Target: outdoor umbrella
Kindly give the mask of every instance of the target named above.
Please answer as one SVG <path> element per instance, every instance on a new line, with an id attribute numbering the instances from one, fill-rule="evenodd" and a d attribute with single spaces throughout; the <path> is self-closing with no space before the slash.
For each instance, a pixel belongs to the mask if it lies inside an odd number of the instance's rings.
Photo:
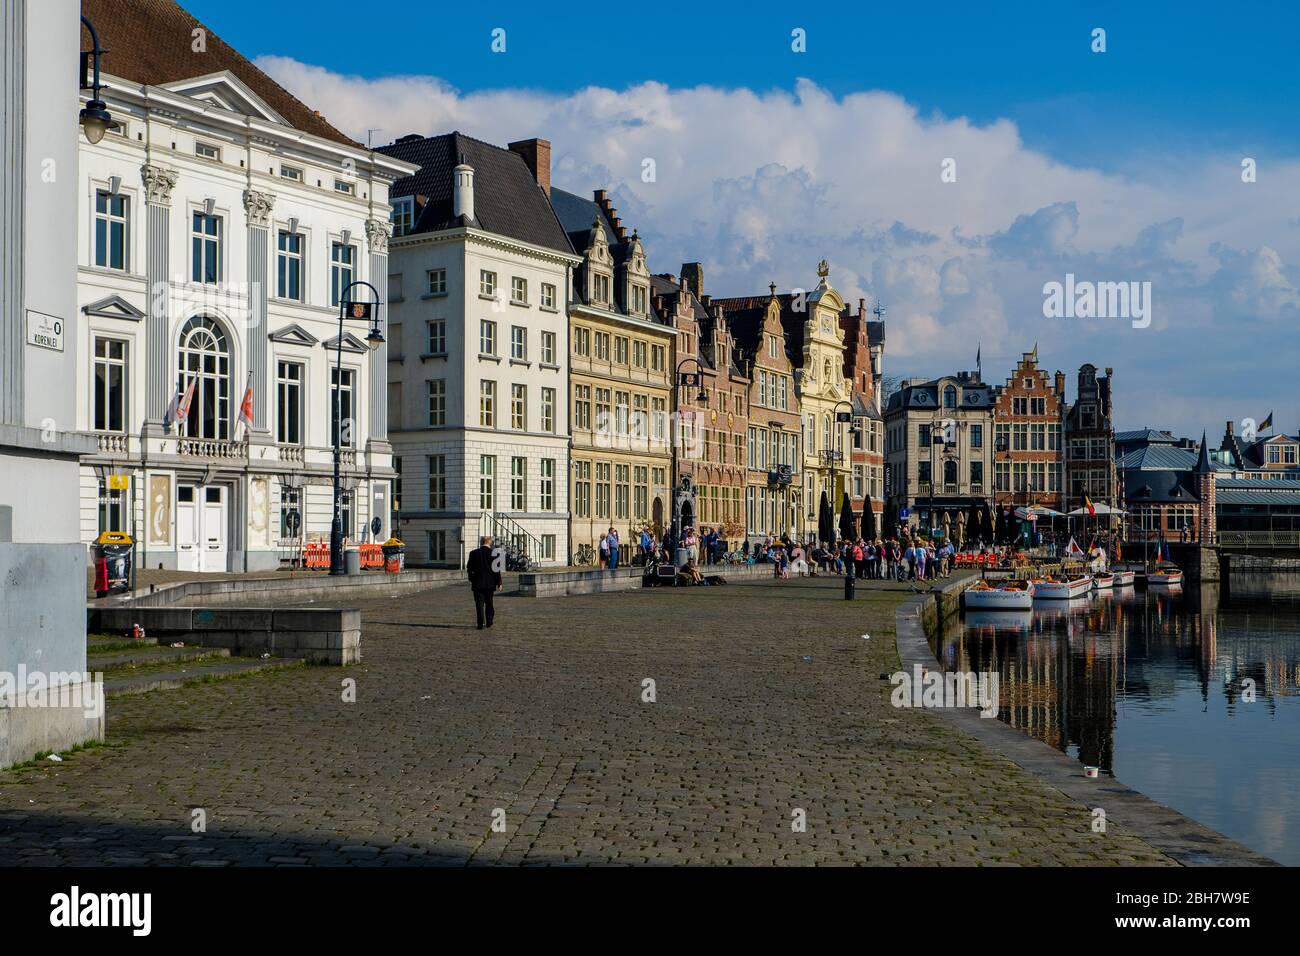
<path id="1" fill-rule="evenodd" d="M 985 541 L 991 544 L 994 543 L 994 537 L 995 531 L 992 517 L 989 511 L 988 507 L 984 507 L 982 515 L 981 534 Z"/>
<path id="2" fill-rule="evenodd" d="M 876 521 L 874 511 L 872 508 L 870 498 L 864 502 L 864 507 L 861 520 L 861 535 L 864 540 L 871 543 L 876 537 Z"/>
<path id="3" fill-rule="evenodd" d="M 983 526 L 979 507 L 975 504 L 972 504 L 969 509 L 968 528 L 968 536 L 972 540 L 983 535 Z"/>
<path id="4" fill-rule="evenodd" d="M 823 490 L 819 501 L 818 520 L 818 532 L 820 542 L 831 543 L 834 539 L 834 520 L 827 492 Z"/>
<path id="5" fill-rule="evenodd" d="M 839 523 L 839 530 L 841 539 L 847 540 L 851 540 L 855 539 L 855 522 L 848 494 L 844 493 L 842 500 L 842 505 Z"/>
<path id="6" fill-rule="evenodd" d="M 883 538 L 888 539 L 895 537 L 897 529 L 896 522 L 896 511 L 887 504 L 883 513 Z"/>
<path id="7" fill-rule="evenodd" d="M 1007 512 L 1003 509 L 999 507 L 996 522 L 996 538 L 999 543 L 1005 543 L 1010 535 L 1009 523 Z"/>

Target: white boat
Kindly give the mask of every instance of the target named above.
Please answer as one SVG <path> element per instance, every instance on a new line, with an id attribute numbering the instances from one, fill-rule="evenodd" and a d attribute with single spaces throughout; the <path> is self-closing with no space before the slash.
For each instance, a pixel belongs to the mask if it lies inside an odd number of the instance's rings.
<path id="1" fill-rule="evenodd" d="M 1045 600 L 1066 600 L 1083 596 L 1092 589 L 1093 581 L 1089 576 L 1065 580 L 1042 580 L 1034 581 L 1034 598 Z"/>
<path id="2" fill-rule="evenodd" d="M 1115 575 L 1107 572 L 1097 572 L 1092 577 L 1092 588 L 1095 590 L 1109 589 L 1115 586 Z"/>
<path id="3" fill-rule="evenodd" d="M 1031 608 L 1035 593 L 1034 583 L 1009 580 L 996 582 L 980 581 L 964 592 L 964 606 L 969 609 L 998 610 L 1022 610 Z"/>
<path id="4" fill-rule="evenodd" d="M 1113 588 L 1132 586 L 1134 584 L 1135 574 L 1132 570 L 1123 570 L 1114 572 Z"/>
<path id="5" fill-rule="evenodd" d="M 1147 585 L 1159 587 L 1181 586 L 1183 582 L 1183 574 L 1181 570 L 1170 565 L 1147 573 Z"/>

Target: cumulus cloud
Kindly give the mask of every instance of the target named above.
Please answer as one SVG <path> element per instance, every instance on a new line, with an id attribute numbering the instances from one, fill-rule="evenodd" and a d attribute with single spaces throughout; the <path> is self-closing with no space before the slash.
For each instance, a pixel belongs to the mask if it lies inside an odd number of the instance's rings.
<path id="1" fill-rule="evenodd" d="M 455 130 L 499 144 L 538 135 L 553 142 L 553 183 L 577 193 L 609 189 L 625 222 L 641 231 L 655 271 L 675 271 L 681 261 L 703 261 L 708 291 L 721 295 L 764 292 L 770 280 L 785 288 L 813 286 L 818 259 L 831 262 L 831 280 L 847 299 L 887 304 L 890 373 L 929 374 L 970 366 L 981 342 L 987 379 L 999 382 L 1021 352 L 1038 342 L 1044 364 L 1071 372 L 1084 361 L 1116 368 L 1122 421 L 1163 425 L 1198 435 L 1202 425 L 1287 405 L 1300 297 L 1300 240 L 1291 198 L 1300 191 L 1300 164 L 1259 157 L 1259 182 L 1240 182 L 1240 156 L 1184 155 L 1126 164 L 1124 175 L 1077 167 L 1028 149 L 1009 120 L 980 126 L 960 117 L 924 116 L 895 93 L 874 90 L 836 98 L 810 80 L 769 91 L 644 83 L 622 89 L 591 87 L 562 94 L 523 89 L 461 92 L 437 76 L 358 78 L 280 57 L 262 57 L 258 65 L 310 104 L 329 104 L 328 119 L 358 139 L 377 126 L 376 142 Z M 1042 312 L 1044 282 L 1062 281 L 1067 271 L 1090 281 L 1151 281 L 1155 321 L 1145 330 L 1118 319 L 1047 320 Z M 943 161 L 952 159 L 956 182 L 941 181 Z M 645 159 L 654 159 L 655 181 L 642 180 Z"/>

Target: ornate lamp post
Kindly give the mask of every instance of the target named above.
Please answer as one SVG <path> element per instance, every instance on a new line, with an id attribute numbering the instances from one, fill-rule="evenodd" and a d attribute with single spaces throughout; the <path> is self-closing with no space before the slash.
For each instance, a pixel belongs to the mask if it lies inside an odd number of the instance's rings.
<path id="1" fill-rule="evenodd" d="M 680 361 L 675 370 L 676 388 L 698 388 L 695 398 L 696 403 L 702 406 L 707 404 L 708 396 L 703 383 L 703 366 L 697 358 L 687 357 Z M 679 481 L 677 473 L 678 467 L 677 449 L 680 433 L 680 425 L 670 437 L 671 445 L 671 473 L 673 488 L 673 507 L 672 530 L 675 543 L 678 539 L 681 532 L 680 521 L 680 514 L 677 501 L 677 492 Z M 695 372 L 682 372 L 683 367 L 691 364 L 695 365 Z"/>
<path id="2" fill-rule="evenodd" d="M 102 140 L 107 131 L 119 128 L 120 124 L 114 121 L 101 98 L 100 65 L 101 56 L 105 51 L 101 48 L 98 34 L 92 22 L 86 16 L 81 16 L 81 23 L 89 30 L 92 46 L 90 51 L 81 51 L 81 64 L 80 89 L 92 91 L 91 98 L 80 112 L 80 123 L 87 140 L 92 144 L 97 144 Z M 87 81 L 88 71 L 91 78 Z"/>
<path id="3" fill-rule="evenodd" d="M 349 283 L 340 294 L 339 330 L 336 342 L 336 361 L 333 392 L 333 513 L 330 542 L 330 575 L 345 575 L 342 525 L 340 468 L 343 428 L 341 417 L 341 360 L 345 320 L 367 321 L 371 324 L 366 340 L 372 350 L 385 341 L 380 327 L 377 307 L 380 303 L 377 290 L 370 283 L 358 280 Z M 351 290 L 356 286 L 365 286 L 373 295 L 373 301 L 352 301 Z"/>

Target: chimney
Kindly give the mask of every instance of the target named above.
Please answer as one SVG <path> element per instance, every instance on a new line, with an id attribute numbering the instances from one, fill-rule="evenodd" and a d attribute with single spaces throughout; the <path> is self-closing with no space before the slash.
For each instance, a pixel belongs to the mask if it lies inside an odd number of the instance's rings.
<path id="1" fill-rule="evenodd" d="M 1058 370 L 1055 374 L 1055 389 L 1057 393 L 1063 397 L 1065 393 L 1066 379 L 1064 372 Z"/>
<path id="2" fill-rule="evenodd" d="M 685 263 L 681 266 L 681 274 L 686 286 L 690 288 L 697 298 L 703 296 L 703 275 L 702 264 L 697 262 Z"/>
<path id="3" fill-rule="evenodd" d="M 508 144 L 509 149 L 519 154 L 524 160 L 530 171 L 549 199 L 551 192 L 551 143 L 547 140 L 534 138 Z"/>
<path id="4" fill-rule="evenodd" d="M 1232 420 L 1226 420 L 1226 435 L 1229 439 L 1233 437 L 1234 429 L 1234 424 Z"/>
<path id="5" fill-rule="evenodd" d="M 462 155 L 460 163 L 453 169 L 453 215 L 457 217 L 463 216 L 468 220 L 474 220 L 474 169 L 465 163 Z"/>

